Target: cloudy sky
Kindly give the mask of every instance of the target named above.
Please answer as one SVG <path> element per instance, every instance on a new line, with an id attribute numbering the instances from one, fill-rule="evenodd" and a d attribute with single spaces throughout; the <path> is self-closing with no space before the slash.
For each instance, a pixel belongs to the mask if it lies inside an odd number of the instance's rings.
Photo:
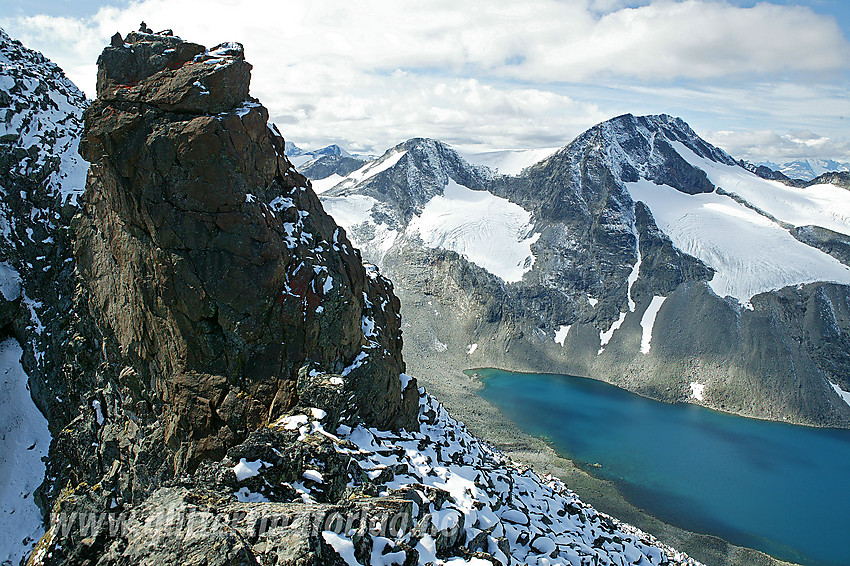
<path id="1" fill-rule="evenodd" d="M 850 3 L 845 0 L 752 1 L 736 0 L 526 0 L 515 2 L 496 0 L 203 0 L 0 0 L 0 28 L 58 63 L 86 94 L 93 97 L 97 55 L 115 32 L 135 31 L 143 19 L 155 31 L 170 27 L 182 38 L 210 46 L 227 40 L 244 43 L 248 60 L 253 64 L 252 93 L 265 104 L 287 140 L 311 149 L 335 142 L 354 151 L 378 152 L 414 136 L 434 137 L 463 148 L 519 148 L 561 146 L 595 123 L 626 112 L 641 114 L 667 113 L 683 117 L 704 137 L 742 159 L 784 161 L 808 156 L 850 161 Z"/>

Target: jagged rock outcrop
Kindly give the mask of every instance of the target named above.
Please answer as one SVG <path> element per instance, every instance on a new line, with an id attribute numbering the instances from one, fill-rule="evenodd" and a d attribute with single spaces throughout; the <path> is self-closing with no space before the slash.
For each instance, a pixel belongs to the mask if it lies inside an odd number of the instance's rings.
<path id="1" fill-rule="evenodd" d="M 837 172 L 830 172 L 824 173 L 816 177 L 807 183 L 807 186 L 828 183 L 850 190 L 850 172 L 846 171 L 841 171 Z"/>
<path id="2" fill-rule="evenodd" d="M 371 424 L 393 428 L 415 426 L 415 389 L 403 395 L 398 377 L 403 370 L 398 302 L 388 281 L 363 269 L 360 257 L 283 154 L 284 139 L 268 125 L 268 112 L 247 94 L 251 70 L 239 44 L 223 44 L 211 50 L 168 36 L 135 33 L 105 49 L 99 61 L 98 97 L 87 111 L 81 154 L 92 163 L 82 216 L 78 221 L 76 249 L 80 272 L 91 294 L 93 308 L 114 348 L 109 358 L 121 366 L 117 381 L 127 406 L 141 412 L 151 412 L 167 423 L 164 442 L 179 454 L 174 472 L 208 457 L 220 457 L 251 430 L 272 421 L 299 402 L 298 372 L 342 374 L 360 416 Z"/>

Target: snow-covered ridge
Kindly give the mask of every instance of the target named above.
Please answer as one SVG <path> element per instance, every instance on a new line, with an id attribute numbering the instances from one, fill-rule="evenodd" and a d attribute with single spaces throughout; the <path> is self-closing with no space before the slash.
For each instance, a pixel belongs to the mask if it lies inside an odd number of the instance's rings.
<path id="1" fill-rule="evenodd" d="M 779 164 L 772 162 L 762 162 L 758 164 L 780 172 L 788 177 L 792 179 L 800 179 L 809 181 L 825 173 L 835 172 L 850 171 L 850 163 L 842 163 L 834 160 L 826 159 L 802 159 Z"/>
<path id="2" fill-rule="evenodd" d="M 287 416 L 285 425 L 297 427 L 302 440 L 315 433 L 332 439 L 336 451 L 351 459 L 349 487 L 354 488 L 364 473 L 375 484 L 382 496 L 414 490 L 420 502 L 414 508 L 418 529 L 372 538 L 372 552 L 367 562 L 361 562 L 355 557 L 350 532 L 323 531 L 322 535 L 348 565 L 402 563 L 405 553 L 384 554 L 384 550 L 404 543 L 418 552 L 418 564 L 483 566 L 491 563 L 474 556 L 436 556 L 438 531 L 460 531 L 462 544 L 478 546 L 502 564 L 556 565 L 699 564 L 637 529 L 598 512 L 584 503 L 559 480 L 551 476 L 543 477 L 509 459 L 472 435 L 437 402 L 420 388 L 420 432 L 390 432 L 359 426 L 353 429 L 343 424 L 332 433 L 324 428 L 322 412 Z M 313 502 L 314 489 L 321 491 L 322 475 L 311 472 L 295 486 L 304 502 Z M 246 478 L 262 468 L 263 462 L 240 462 L 234 470 L 237 477 Z M 239 497 L 262 502 L 262 493 L 247 493 L 243 486 L 234 493 Z"/>
<path id="3" fill-rule="evenodd" d="M 778 220 L 795 226 L 816 225 L 850 236 L 850 191 L 829 184 L 815 185 L 804 188 L 789 186 L 777 181 L 763 179 L 739 166 L 732 166 L 715 162 L 697 155 L 681 143 L 673 141 L 672 144 L 678 153 L 690 164 L 704 171 L 713 184 L 727 192 L 732 193 L 742 198 L 748 203 L 772 216 Z"/>
<path id="4" fill-rule="evenodd" d="M 408 150 L 397 148 L 387 153 L 379 159 L 370 162 L 346 177 L 338 186 L 342 188 L 350 188 L 389 169 L 398 163 Z"/>

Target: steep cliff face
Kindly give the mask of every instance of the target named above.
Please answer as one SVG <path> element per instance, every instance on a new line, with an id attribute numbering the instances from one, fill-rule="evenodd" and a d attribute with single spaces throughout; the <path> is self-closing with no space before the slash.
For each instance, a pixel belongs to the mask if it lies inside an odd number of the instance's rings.
<path id="1" fill-rule="evenodd" d="M 244 439 L 249 431 L 274 420 L 299 402 L 298 375 L 336 374 L 353 397 L 352 407 L 367 423 L 390 428 L 416 426 L 416 387 L 402 393 L 399 374 L 403 372 L 399 309 L 389 281 L 365 269 L 358 254 L 284 155 L 284 139 L 268 123 L 268 111 L 247 94 L 251 68 L 238 44 L 223 44 L 211 50 L 169 36 L 135 33 L 105 49 L 99 60 L 98 97 L 87 111 L 81 154 L 92 163 L 82 213 L 77 229 L 76 256 L 96 314 L 106 335 L 109 361 L 116 366 L 123 405 L 137 412 L 155 414 L 167 423 L 164 441 L 177 455 L 173 469 L 192 468 L 202 457 L 222 457 L 226 449 Z"/>

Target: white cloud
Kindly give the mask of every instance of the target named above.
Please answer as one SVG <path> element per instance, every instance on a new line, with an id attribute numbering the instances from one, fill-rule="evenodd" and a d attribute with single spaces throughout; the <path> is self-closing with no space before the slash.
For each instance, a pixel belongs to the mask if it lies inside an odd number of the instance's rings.
<path id="1" fill-rule="evenodd" d="M 793 131 L 781 133 L 770 130 L 757 130 L 753 131 L 719 131 L 704 135 L 708 141 L 725 149 L 736 157 L 755 163 L 769 161 L 781 163 L 787 161 L 809 158 L 834 159 L 841 161 L 850 161 L 850 142 L 837 140 L 809 131 Z"/>
<path id="2" fill-rule="evenodd" d="M 312 0 L 190 1 L 138 0 L 123 8 L 104 8 L 87 21 L 41 16 L 25 19 L 0 17 L 0 27 L 57 62 L 91 96 L 95 80 L 94 61 L 113 33 L 134 30 L 143 19 L 154 29 L 170 28 L 186 39 L 211 46 L 223 41 L 241 41 L 254 68 L 252 93 L 263 101 L 288 138 L 301 143 L 328 141 L 378 150 L 407 137 L 426 135 L 465 145 L 491 139 L 491 146 L 537 146 L 564 143 L 586 127 L 611 115 L 611 107 L 630 109 L 636 85 L 661 93 L 660 102 L 682 82 L 726 81 L 742 86 L 725 92 L 743 94 L 755 78 L 806 76 L 807 81 L 833 73 L 830 78 L 814 80 L 810 93 L 839 74 L 845 87 L 849 46 L 834 21 L 802 8 L 761 3 L 743 9 L 724 1 L 532 0 L 517 2 L 430 0 L 424 2 Z M 758 101 L 778 119 L 789 119 L 798 104 L 784 105 L 800 95 L 779 92 Z M 587 87 L 609 84 L 624 102 L 605 108 L 586 94 Z M 748 99 L 721 99 L 724 93 L 717 90 L 717 107 L 732 112 L 739 105 L 750 106 Z M 840 111 L 840 99 L 831 108 Z"/>

